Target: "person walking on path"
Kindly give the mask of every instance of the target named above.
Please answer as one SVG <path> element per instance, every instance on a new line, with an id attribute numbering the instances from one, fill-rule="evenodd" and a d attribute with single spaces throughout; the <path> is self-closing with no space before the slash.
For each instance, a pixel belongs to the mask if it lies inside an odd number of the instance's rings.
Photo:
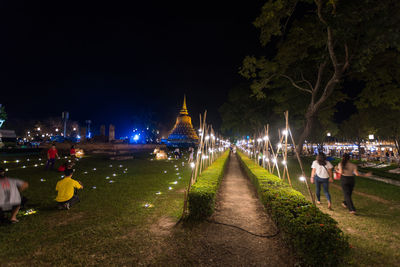
<path id="1" fill-rule="evenodd" d="M 51 163 L 51 170 L 52 168 L 53 170 L 56 158 L 57 157 L 59 157 L 58 152 L 55 145 L 53 144 L 51 148 L 48 150 L 47 155 L 48 160 L 46 164 L 46 168 L 47 170 L 49 166 Z"/>
<path id="2" fill-rule="evenodd" d="M 350 162 L 350 158 L 349 154 L 345 153 L 346 154 L 343 154 L 342 160 L 338 165 L 336 168 L 337 170 L 341 175 L 340 180 L 341 178 L 341 184 L 344 197 L 344 202 L 343 200 L 342 205 L 344 208 L 348 208 L 350 213 L 352 214 L 356 214 L 356 210 L 353 203 L 352 198 L 352 194 L 355 184 L 355 179 L 354 175 L 359 176 L 360 176 L 360 174 L 357 169 L 357 165 L 354 164 Z M 370 173 L 366 173 L 365 176 L 369 176 L 372 174 Z"/>
<path id="3" fill-rule="evenodd" d="M 316 187 L 316 191 L 317 201 L 318 204 L 321 204 L 320 199 L 320 195 L 321 185 L 322 185 L 324 193 L 328 201 L 328 209 L 331 209 L 331 197 L 329 191 L 329 182 L 333 182 L 333 174 L 332 170 L 333 166 L 330 162 L 326 160 L 326 157 L 324 153 L 321 153 L 317 155 L 316 159 L 312 164 L 311 169 L 312 167 L 311 176 L 311 183 L 315 183 Z"/>
<path id="4" fill-rule="evenodd" d="M 28 187 L 28 183 L 21 180 L 6 177 L 6 172 L 4 168 L 0 168 L 0 220 L 5 218 L 4 217 L 3 211 L 11 211 L 11 215 L 10 222 L 15 223 L 19 222 L 16 216 L 21 206 L 21 198 L 20 191 L 24 190 Z"/>

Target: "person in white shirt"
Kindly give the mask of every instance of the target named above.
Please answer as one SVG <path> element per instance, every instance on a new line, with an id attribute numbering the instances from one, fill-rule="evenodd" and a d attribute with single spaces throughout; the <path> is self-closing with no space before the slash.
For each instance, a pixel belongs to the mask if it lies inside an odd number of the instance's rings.
<path id="1" fill-rule="evenodd" d="M 315 182 L 316 188 L 317 203 L 321 205 L 320 198 L 320 193 L 321 185 L 322 185 L 324 193 L 328 201 L 328 209 L 331 209 L 331 197 L 329 191 L 329 182 L 333 182 L 333 171 L 332 173 L 333 166 L 330 162 L 326 160 L 326 157 L 324 153 L 319 153 L 321 154 L 318 154 L 316 159 L 312 164 L 311 169 L 312 167 L 311 176 L 311 183 Z"/>

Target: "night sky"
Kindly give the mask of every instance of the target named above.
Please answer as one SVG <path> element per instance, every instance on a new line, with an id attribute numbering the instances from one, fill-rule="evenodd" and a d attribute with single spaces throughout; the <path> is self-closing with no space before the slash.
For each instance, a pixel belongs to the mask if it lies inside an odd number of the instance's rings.
<path id="1" fill-rule="evenodd" d="M 9 118 L 36 119 L 52 116 L 60 116 L 63 110 L 69 111 L 71 119 L 83 122 L 90 118 L 96 125 L 112 123 L 116 124 L 117 135 L 125 135 L 129 129 L 132 116 L 143 110 L 150 110 L 156 113 L 158 119 L 171 127 L 182 103 L 183 93 L 187 95 L 188 108 L 194 122 L 198 124 L 198 114 L 208 110 L 209 122 L 218 127 L 221 122 L 218 109 L 226 99 L 228 91 L 243 80 L 237 72 L 244 57 L 260 50 L 257 29 L 251 24 L 259 13 L 264 1 L 254 1 L 226 2 L 188 1 L 184 4 L 173 4 L 169 1 L 158 2 L 152 1 L 97 1 L 93 2 L 85 1 L 2 1 L 0 5 L 1 33 L 1 94 L 0 103 L 5 105 Z"/>

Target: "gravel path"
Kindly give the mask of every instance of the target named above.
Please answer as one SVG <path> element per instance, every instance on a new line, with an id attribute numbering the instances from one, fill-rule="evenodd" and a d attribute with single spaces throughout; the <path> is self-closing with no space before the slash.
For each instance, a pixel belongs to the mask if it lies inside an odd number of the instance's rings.
<path id="1" fill-rule="evenodd" d="M 176 230 L 174 235 L 175 243 L 175 251 L 173 252 L 175 260 L 169 263 L 181 265 L 220 266 L 294 266 L 293 258 L 280 239 L 280 235 L 270 238 L 258 237 L 233 227 L 207 222 L 203 222 L 192 226 Z M 266 213 L 256 194 L 254 187 L 241 169 L 237 157 L 233 155 L 228 163 L 226 174 L 221 184 L 217 198 L 216 209 L 210 220 L 236 226 L 247 230 L 253 233 L 263 235 L 274 235 L 277 230 L 274 224 Z M 158 261 L 159 264 L 165 261 Z"/>

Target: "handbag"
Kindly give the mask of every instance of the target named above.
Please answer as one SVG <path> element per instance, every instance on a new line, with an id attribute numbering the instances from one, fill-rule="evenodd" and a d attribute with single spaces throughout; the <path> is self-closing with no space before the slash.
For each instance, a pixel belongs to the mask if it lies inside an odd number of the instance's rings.
<path id="1" fill-rule="evenodd" d="M 335 170 L 334 179 L 335 180 L 340 180 L 341 177 L 341 173 L 340 173 L 336 171 Z"/>

